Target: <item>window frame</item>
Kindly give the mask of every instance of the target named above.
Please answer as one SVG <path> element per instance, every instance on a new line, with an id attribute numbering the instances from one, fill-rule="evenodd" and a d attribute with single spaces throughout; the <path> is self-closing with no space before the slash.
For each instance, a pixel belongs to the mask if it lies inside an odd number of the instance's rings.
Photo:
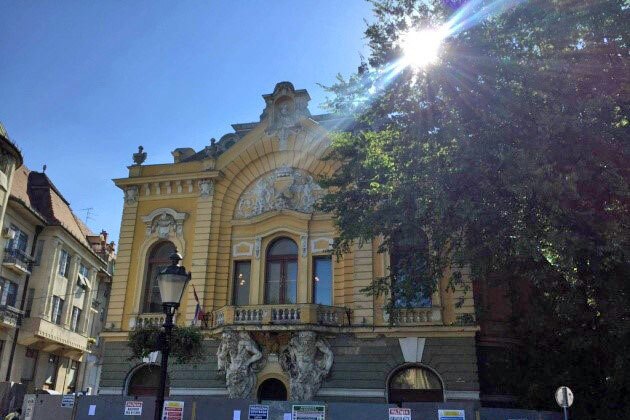
<path id="1" fill-rule="evenodd" d="M 316 255 L 312 257 L 312 302 L 315 304 L 319 304 L 327 306 L 334 306 L 334 272 L 332 256 L 333 255 L 323 254 L 321 255 Z M 320 282 L 315 280 L 318 278 L 317 267 L 317 260 L 328 260 L 330 263 L 330 299 L 329 303 L 319 303 L 317 300 L 317 286 Z"/>
<path id="2" fill-rule="evenodd" d="M 58 270 L 58 274 L 64 277 L 64 278 L 68 278 L 70 269 L 71 261 L 71 257 L 69 252 L 64 249 L 62 249 L 60 253 L 60 256 Z"/>
<path id="3" fill-rule="evenodd" d="M 157 242 L 150 247 L 145 260 L 145 269 L 144 282 L 142 286 L 142 292 L 140 306 L 140 313 L 162 313 L 162 303 L 153 302 L 152 297 L 156 288 L 157 290 L 157 296 L 159 296 L 159 290 L 156 278 L 156 276 L 160 269 L 171 264 L 170 258 L 166 257 L 162 259 L 157 258 L 156 254 L 158 254 L 162 247 L 171 246 L 172 250 L 168 256 L 177 249 L 176 245 L 172 242 L 167 240 Z M 155 272 L 156 275 L 151 275 Z"/>
<path id="4" fill-rule="evenodd" d="M 299 281 L 299 248 L 296 241 L 287 236 L 280 236 L 271 241 L 267 247 L 265 254 L 264 298 L 263 298 L 264 304 L 275 304 L 284 305 L 297 303 L 298 296 L 297 289 Z M 268 288 L 269 282 L 271 262 L 278 262 L 281 264 L 280 269 L 280 275 L 278 301 L 277 303 L 269 303 L 269 292 Z M 294 262 L 296 266 L 296 275 L 295 286 L 296 290 L 294 298 L 295 302 L 287 302 L 287 297 L 288 281 L 286 280 L 287 274 L 288 264 Z M 295 247 L 295 254 L 290 254 L 270 255 L 272 249 L 275 245 L 284 240 L 290 241 Z"/>
<path id="5" fill-rule="evenodd" d="M 251 304 L 250 300 L 251 286 L 251 275 L 252 263 L 251 259 L 241 259 L 233 261 L 232 290 L 232 297 L 231 301 L 233 306 L 246 306 Z M 247 303 L 243 304 L 239 304 L 237 298 L 239 295 L 239 279 L 237 273 L 239 272 L 238 267 L 240 265 L 249 265 L 249 275 L 247 280 L 244 281 L 248 282 L 247 286 Z"/>
<path id="6" fill-rule="evenodd" d="M 63 321 L 62 319 L 63 313 L 63 308 L 65 300 L 60 297 L 56 295 L 52 295 L 51 316 L 51 322 L 57 325 L 61 325 Z"/>
<path id="7" fill-rule="evenodd" d="M 82 312 L 81 308 L 75 305 L 73 305 L 72 311 L 72 315 L 70 329 L 75 332 L 78 332 L 80 324 Z"/>

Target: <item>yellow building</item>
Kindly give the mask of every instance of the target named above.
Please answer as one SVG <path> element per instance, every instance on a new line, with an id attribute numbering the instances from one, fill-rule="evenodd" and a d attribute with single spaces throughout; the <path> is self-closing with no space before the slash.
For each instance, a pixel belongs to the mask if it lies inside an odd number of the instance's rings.
<path id="1" fill-rule="evenodd" d="M 308 109 L 309 94 L 304 90 L 295 90 L 291 83 L 281 82 L 271 94 L 263 95 L 265 106 L 259 122 L 232 125 L 235 130 L 198 152 L 185 147 L 173 150 L 173 163 L 145 165 L 142 149 L 135 156 L 127 178 L 114 180 L 125 194 L 116 272 L 113 279 L 104 341 L 105 354 L 100 393 L 135 395 L 154 393 L 158 369 L 149 369 L 154 360 L 128 361 L 127 333 L 136 326 L 163 322 L 155 275 L 176 248 L 183 256 L 182 264 L 191 271 L 192 279 L 176 317 L 176 324 L 188 325 L 195 321 L 196 294 L 204 311 L 209 314 L 201 324 L 205 331 L 206 361 L 195 366 L 175 365 L 169 371 L 170 395 L 224 395 L 267 399 L 371 401 L 411 401 L 474 400 L 479 396 L 475 352 L 475 326 L 472 292 L 446 290 L 446 284 L 414 308 L 402 308 L 388 314 L 383 311 L 385 297 L 376 299 L 361 292 L 373 279 L 386 275 L 390 257 L 377 252 L 377 240 L 354 249 L 339 260 L 328 254 L 336 233 L 331 215 L 318 212 L 313 206 L 323 193 L 316 179 L 335 170 L 335 163 L 320 160 L 329 146 L 329 131 L 348 129 L 350 121 L 329 115 L 311 115 Z"/>

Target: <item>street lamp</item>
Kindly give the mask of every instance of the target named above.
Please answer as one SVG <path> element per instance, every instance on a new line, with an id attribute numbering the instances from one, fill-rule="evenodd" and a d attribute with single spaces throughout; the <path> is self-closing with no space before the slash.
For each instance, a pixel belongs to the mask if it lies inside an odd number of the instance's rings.
<path id="1" fill-rule="evenodd" d="M 185 288 L 191 277 L 186 271 L 185 267 L 178 265 L 182 258 L 177 251 L 170 256 L 171 265 L 160 271 L 157 276 L 157 281 L 162 302 L 163 309 L 165 316 L 164 330 L 160 338 L 162 355 L 161 360 L 161 367 L 160 384 L 156 401 L 155 413 L 154 420 L 161 420 L 163 407 L 167 375 L 168 361 L 170 350 L 170 343 L 173 326 L 173 318 L 175 312 L 179 306 Z"/>

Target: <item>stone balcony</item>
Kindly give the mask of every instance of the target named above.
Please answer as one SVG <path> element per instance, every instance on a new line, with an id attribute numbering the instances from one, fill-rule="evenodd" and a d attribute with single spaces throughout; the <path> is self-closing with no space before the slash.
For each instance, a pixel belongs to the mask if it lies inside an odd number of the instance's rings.
<path id="1" fill-rule="evenodd" d="M 440 306 L 432 306 L 434 307 L 418 308 L 404 308 L 394 309 L 388 314 L 383 312 L 383 321 L 394 326 L 410 326 L 433 325 L 442 325 L 442 314 Z"/>
<path id="2" fill-rule="evenodd" d="M 8 327 L 13 328 L 17 327 L 21 325 L 22 318 L 24 314 L 23 312 L 11 306 L 7 305 L 0 305 L 0 326 Z"/>
<path id="3" fill-rule="evenodd" d="M 5 249 L 3 258 L 2 263 L 3 266 L 19 274 L 30 274 L 33 260 L 29 255 L 22 251 L 18 249 Z"/>
<path id="4" fill-rule="evenodd" d="M 137 315 L 133 318 L 131 320 L 129 324 L 129 328 L 132 329 L 145 327 L 152 326 L 159 326 L 161 327 L 164 323 L 167 316 L 163 313 L 145 313 Z M 176 312 L 173 318 L 174 323 L 176 322 L 177 314 Z"/>
<path id="5" fill-rule="evenodd" d="M 37 317 L 33 317 L 24 319 L 20 332 L 18 341 L 21 345 L 34 347 L 47 352 L 52 352 L 64 349 L 69 352 L 74 352 L 78 354 L 87 351 L 88 337 L 51 322 L 46 319 Z"/>
<path id="6" fill-rule="evenodd" d="M 226 306 L 213 312 L 211 327 L 216 328 L 228 326 L 245 326 L 262 327 L 279 326 L 286 327 L 306 325 L 314 325 L 326 327 L 341 327 L 349 325 L 349 312 L 347 308 L 313 304 L 286 304 L 282 305 L 261 305 L 239 306 Z"/>

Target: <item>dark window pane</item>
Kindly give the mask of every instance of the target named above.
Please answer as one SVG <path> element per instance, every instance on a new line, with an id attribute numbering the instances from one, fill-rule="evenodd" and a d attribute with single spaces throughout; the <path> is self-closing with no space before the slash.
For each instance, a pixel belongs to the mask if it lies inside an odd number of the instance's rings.
<path id="1" fill-rule="evenodd" d="M 282 262 L 269 262 L 267 265 L 266 288 L 265 299 L 265 303 L 270 304 L 276 304 L 280 303 L 280 292 L 281 274 Z"/>
<path id="2" fill-rule="evenodd" d="M 330 256 L 318 257 L 314 258 L 313 270 L 314 274 L 313 282 L 314 294 L 314 303 L 325 305 L 332 305 L 332 261 Z"/>
<path id="3" fill-rule="evenodd" d="M 285 299 L 284 303 L 296 303 L 297 299 L 297 262 L 293 261 L 291 262 L 287 262 L 286 267 L 286 282 Z"/>
<path id="4" fill-rule="evenodd" d="M 148 258 L 147 276 L 145 282 L 143 312 L 162 312 L 161 298 L 157 281 L 157 276 L 160 271 L 170 265 L 170 255 L 176 251 L 175 245 L 170 242 L 163 242 L 156 245 L 151 251 Z"/>
<path id="5" fill-rule="evenodd" d="M 298 247 L 297 249 L 297 244 L 293 241 L 287 238 L 283 238 L 273 243 L 268 252 L 268 256 L 278 256 L 295 255 L 297 258 Z"/>
<path id="6" fill-rule="evenodd" d="M 249 305 L 250 281 L 250 277 L 251 265 L 250 261 L 235 261 L 234 280 L 234 305 Z"/>

